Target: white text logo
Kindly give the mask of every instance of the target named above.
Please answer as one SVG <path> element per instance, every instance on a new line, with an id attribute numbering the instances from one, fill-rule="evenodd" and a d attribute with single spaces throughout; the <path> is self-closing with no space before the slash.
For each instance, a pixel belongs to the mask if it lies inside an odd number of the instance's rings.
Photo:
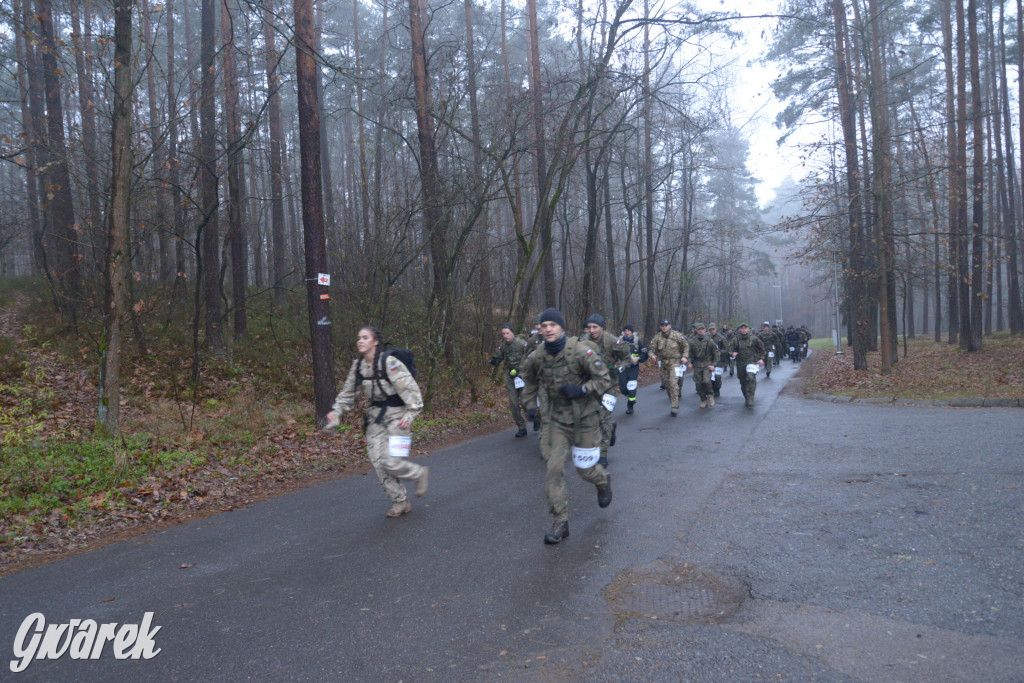
<path id="1" fill-rule="evenodd" d="M 23 621 L 15 638 L 13 654 L 19 659 L 10 660 L 10 671 L 17 673 L 25 670 L 34 658 L 56 660 L 67 654 L 72 659 L 99 659 L 107 643 L 111 643 L 114 656 L 118 659 L 151 659 L 162 651 L 156 647 L 153 638 L 162 626 L 151 627 L 154 612 L 145 612 L 141 625 L 125 623 L 118 627 L 117 623 L 98 624 L 92 619 L 71 619 L 68 623 L 47 625 L 43 613 L 33 613 Z"/>

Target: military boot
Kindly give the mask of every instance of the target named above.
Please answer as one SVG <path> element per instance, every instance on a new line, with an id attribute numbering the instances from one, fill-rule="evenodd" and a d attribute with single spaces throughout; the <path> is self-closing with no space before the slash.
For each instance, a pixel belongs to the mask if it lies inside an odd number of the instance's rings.
<path id="1" fill-rule="evenodd" d="M 386 516 L 390 518 L 395 518 L 405 514 L 411 511 L 411 504 L 407 499 L 406 501 L 394 503 L 390 509 L 386 512 Z"/>
<path id="2" fill-rule="evenodd" d="M 424 466 L 421 475 L 416 481 L 415 492 L 416 497 L 422 497 L 428 492 L 428 485 L 429 467 Z"/>
<path id="3" fill-rule="evenodd" d="M 715 405 L 715 401 L 713 396 L 709 396 L 708 399 L 708 405 L 709 407 L 713 407 Z"/>
<path id="4" fill-rule="evenodd" d="M 609 440 L 609 447 L 613 447 L 616 443 L 616 439 L 617 423 L 613 421 L 612 426 L 612 433 Z"/>
<path id="5" fill-rule="evenodd" d="M 544 536 L 544 544 L 556 544 L 569 536 L 569 530 L 567 521 L 561 522 L 554 522 L 551 531 Z"/>
<path id="6" fill-rule="evenodd" d="M 527 430 L 524 425 L 523 427 L 520 427 L 515 435 L 515 438 L 518 438 L 527 436 Z"/>
<path id="7" fill-rule="evenodd" d="M 604 508 L 608 507 L 612 500 L 612 491 L 610 483 L 610 474 L 606 474 L 606 481 L 605 485 L 596 487 L 597 489 L 599 507 Z"/>
<path id="8" fill-rule="evenodd" d="M 626 414 L 633 414 L 634 412 L 634 406 L 635 402 L 630 401 L 627 405 Z"/>

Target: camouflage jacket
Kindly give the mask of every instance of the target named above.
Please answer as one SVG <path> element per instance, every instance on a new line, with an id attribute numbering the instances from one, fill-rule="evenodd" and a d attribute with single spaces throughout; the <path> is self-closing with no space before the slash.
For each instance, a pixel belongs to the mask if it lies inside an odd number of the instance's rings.
<path id="1" fill-rule="evenodd" d="M 522 364 L 534 348 L 526 339 L 521 336 L 517 335 L 509 342 L 502 341 L 494 357 L 504 362 L 507 374 L 512 375 L 513 371 L 518 372 Z"/>
<path id="2" fill-rule="evenodd" d="M 657 356 L 660 361 L 671 364 L 679 364 L 681 357 L 689 357 L 689 344 L 680 332 L 671 329 L 667 334 L 659 331 L 653 338 L 648 347 L 649 352 Z"/>
<path id="3" fill-rule="evenodd" d="M 719 357 L 719 348 L 711 337 L 706 334 L 702 337 L 695 335 L 693 341 L 690 346 L 690 358 L 692 365 L 696 368 L 700 368 L 717 364 Z"/>
<path id="4" fill-rule="evenodd" d="M 766 357 L 766 348 L 761 338 L 752 332 L 748 332 L 746 336 L 736 333 L 730 343 L 728 349 L 730 354 L 736 351 L 736 363 L 745 365 L 758 362 Z"/>
<path id="5" fill-rule="evenodd" d="M 361 358 L 353 363 L 345 383 L 335 400 L 333 410 L 340 415 L 354 408 L 356 404 L 357 393 L 360 389 L 371 402 L 368 413 L 373 412 L 375 416 L 386 405 L 395 409 L 393 413 L 388 411 L 389 420 L 393 414 L 413 420 L 423 410 L 423 401 L 419 387 L 406 366 L 395 357 L 389 356 L 378 370 L 382 370 L 384 375 L 375 376 L 373 366 Z M 400 399 L 404 406 L 397 405 Z"/>
<path id="6" fill-rule="evenodd" d="M 613 380 L 616 379 L 619 373 L 631 365 L 630 346 L 608 332 L 603 332 L 601 337 L 595 340 L 586 335 L 580 338 L 595 345 L 602 360 L 608 368 Z"/>
<path id="7" fill-rule="evenodd" d="M 624 335 L 619 337 L 618 341 L 627 346 L 629 351 L 630 356 L 634 355 L 638 355 L 638 363 L 646 362 L 648 354 L 648 349 L 644 344 L 641 338 L 635 333 L 631 339 L 627 339 Z M 630 366 L 632 363 L 632 359 L 630 359 Z"/>
<path id="8" fill-rule="evenodd" d="M 724 363 L 728 361 L 727 342 L 726 337 L 719 332 L 713 335 L 709 335 L 719 349 L 719 354 L 718 361 Z"/>
<path id="9" fill-rule="evenodd" d="M 571 424 L 581 415 L 602 411 L 601 396 L 614 385 L 606 366 L 594 348 L 575 337 L 566 336 L 566 346 L 552 357 L 543 346 L 529 356 L 523 364 L 521 374 L 526 386 L 522 391 L 521 400 L 523 405 L 531 407 L 540 392 L 545 392 L 548 401 L 540 403 L 548 416 L 564 424 Z M 577 399 L 570 399 L 559 393 L 559 387 L 566 384 L 583 386 L 587 393 Z"/>

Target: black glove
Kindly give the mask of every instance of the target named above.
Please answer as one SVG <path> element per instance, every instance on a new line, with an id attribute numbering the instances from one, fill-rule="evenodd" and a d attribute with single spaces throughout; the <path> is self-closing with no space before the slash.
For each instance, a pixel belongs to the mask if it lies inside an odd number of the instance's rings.
<path id="1" fill-rule="evenodd" d="M 560 393 L 567 398 L 572 399 L 578 398 L 584 396 L 586 393 L 586 388 L 580 385 L 564 384 L 559 387 L 559 393 Z"/>
<path id="2" fill-rule="evenodd" d="M 492 366 L 496 366 L 500 363 L 500 359 L 496 357 L 492 357 L 489 361 Z"/>

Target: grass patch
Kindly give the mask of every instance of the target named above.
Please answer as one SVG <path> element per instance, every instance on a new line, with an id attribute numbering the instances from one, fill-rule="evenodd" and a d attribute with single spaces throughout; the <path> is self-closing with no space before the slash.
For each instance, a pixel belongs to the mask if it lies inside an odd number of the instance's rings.
<path id="1" fill-rule="evenodd" d="M 172 469 L 195 467 L 205 463 L 205 456 L 194 452 L 153 450 L 148 438 L 136 436 L 125 441 L 105 439 L 91 439 L 75 442 L 62 442 L 58 437 L 45 442 L 0 447 L 0 516 L 33 523 L 58 511 L 62 523 L 73 524 L 85 509 L 95 510 L 113 505 L 123 498 L 126 490 L 135 490 L 149 476 Z"/>
<path id="2" fill-rule="evenodd" d="M 808 343 L 809 348 L 816 351 L 833 350 L 835 347 L 832 338 L 813 338 Z"/>

